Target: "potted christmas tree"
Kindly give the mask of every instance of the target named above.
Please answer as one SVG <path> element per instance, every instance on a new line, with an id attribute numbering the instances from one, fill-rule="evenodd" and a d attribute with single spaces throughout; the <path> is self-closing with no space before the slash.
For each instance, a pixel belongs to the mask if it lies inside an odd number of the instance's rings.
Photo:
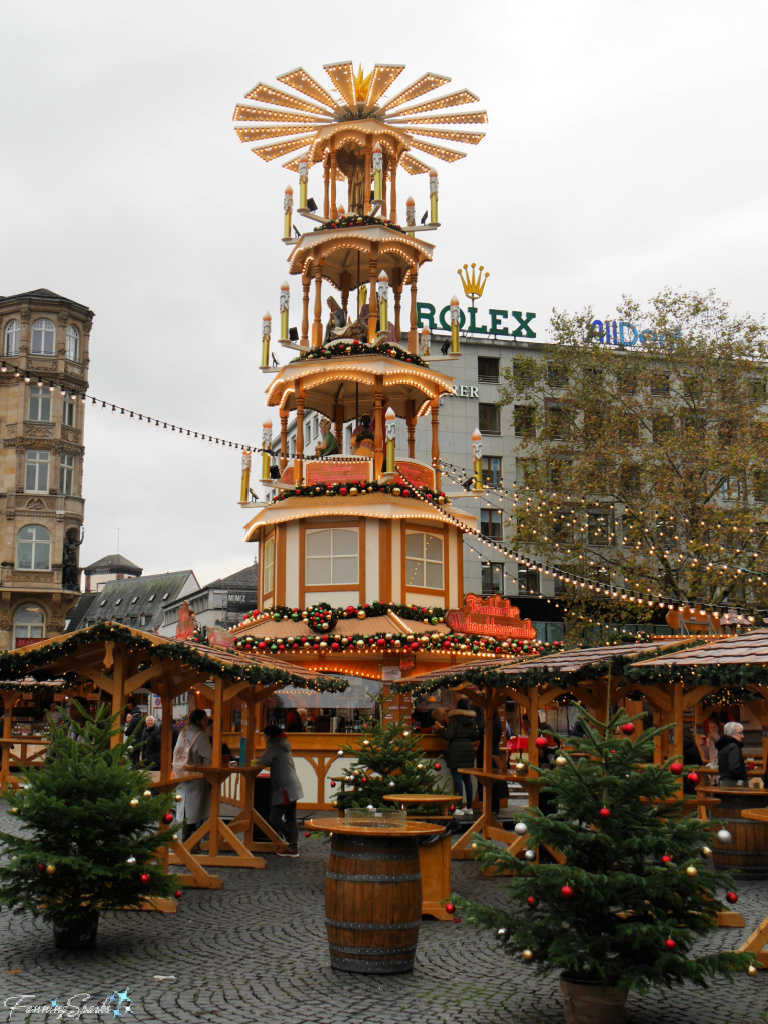
<path id="1" fill-rule="evenodd" d="M 514 875 L 509 885 L 511 908 L 481 906 L 455 896 L 470 922 L 495 931 L 504 952 L 540 973 L 560 971 L 566 1017 L 569 1024 L 598 1020 L 603 1024 L 628 1020 L 625 1004 L 627 991 L 691 982 L 702 985 L 714 975 L 743 970 L 756 973 L 752 956 L 727 952 L 693 955 L 695 939 L 717 927 L 717 914 L 722 907 L 713 890 L 725 883 L 730 904 L 738 898 L 727 875 L 715 875 L 710 866 L 712 841 L 729 842 L 731 837 L 722 827 L 714 840 L 709 824 L 688 813 L 681 801 L 680 784 L 684 766 L 672 759 L 661 765 L 652 765 L 656 728 L 634 738 L 635 724 L 621 711 L 602 722 L 585 713 L 581 720 L 586 735 L 562 740 L 572 748 L 562 750 L 551 770 L 538 772 L 553 813 L 546 815 L 531 807 L 514 827 L 529 846 L 522 858 L 508 854 L 489 841 L 477 840 L 474 849 L 486 868 L 506 869 Z M 566 862 L 537 863 L 537 851 L 542 845 L 562 853 Z"/>
<path id="2" fill-rule="evenodd" d="M 17 913 L 28 911 L 52 924 L 57 948 L 86 948 L 94 944 L 101 910 L 138 909 L 148 896 L 171 896 L 176 882 L 155 859 L 159 850 L 170 841 L 170 832 L 158 829 L 158 821 L 171 822 L 172 795 L 152 795 L 150 774 L 133 768 L 125 742 L 110 746 L 112 738 L 120 731 L 119 716 L 111 716 L 106 705 L 100 705 L 94 717 L 76 703 L 72 715 L 58 724 L 52 722 L 50 742 L 44 766 L 25 770 L 21 787 L 6 794 L 11 812 L 22 824 L 19 835 L 0 832 L 0 843 L 7 860 L 0 868 L 0 902 Z"/>

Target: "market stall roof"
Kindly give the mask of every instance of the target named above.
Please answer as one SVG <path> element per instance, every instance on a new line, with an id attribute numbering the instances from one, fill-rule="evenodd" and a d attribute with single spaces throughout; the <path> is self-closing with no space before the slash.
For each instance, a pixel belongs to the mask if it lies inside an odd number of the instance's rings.
<path id="1" fill-rule="evenodd" d="M 233 628 L 231 632 L 239 637 L 252 636 L 256 638 L 283 639 L 290 637 L 299 638 L 312 637 L 320 640 L 327 639 L 328 635 L 361 636 L 383 633 L 391 633 L 395 635 L 420 635 L 426 633 L 450 633 L 450 628 L 444 623 L 431 624 L 418 620 L 403 620 L 391 611 L 383 615 L 368 615 L 365 619 L 351 618 L 340 618 L 327 634 L 321 634 L 311 629 L 306 621 L 297 621 L 287 618 L 275 621 L 270 613 L 266 612 L 256 621 L 248 621 Z M 284 664 L 277 659 L 268 659 L 275 664 Z"/>
<path id="2" fill-rule="evenodd" d="M 458 686 L 469 684 L 481 687 L 488 686 L 498 689 L 509 687 L 532 686 L 548 682 L 567 682 L 571 684 L 586 679 L 592 679 L 609 674 L 623 674 L 624 667 L 645 655 L 677 647 L 682 643 L 690 643 L 693 638 L 665 637 L 655 641 L 569 650 L 537 658 L 505 658 L 480 660 L 410 678 L 394 686 L 398 689 L 419 690 L 433 689 L 439 686 Z"/>
<path id="3" fill-rule="evenodd" d="M 287 668 L 280 660 L 259 654 L 216 650 L 192 641 L 161 637 L 112 622 L 105 622 L 77 631 L 41 641 L 0 655 L 0 688 L 17 689 L 24 678 L 63 677 L 67 683 L 93 681 L 104 671 L 105 659 L 111 657 L 108 645 L 120 645 L 141 661 L 155 659 L 172 662 L 177 682 L 182 682 L 188 675 L 191 683 L 206 674 L 268 687 L 287 685 L 310 686 L 315 689 L 339 689 L 338 680 L 298 668 Z"/>
<path id="4" fill-rule="evenodd" d="M 768 628 L 734 636 L 725 637 L 704 645 L 677 651 L 643 661 L 635 667 L 639 669 L 652 666 L 672 666 L 680 668 L 698 668 L 706 666 L 737 665 L 755 665 L 768 669 Z"/>

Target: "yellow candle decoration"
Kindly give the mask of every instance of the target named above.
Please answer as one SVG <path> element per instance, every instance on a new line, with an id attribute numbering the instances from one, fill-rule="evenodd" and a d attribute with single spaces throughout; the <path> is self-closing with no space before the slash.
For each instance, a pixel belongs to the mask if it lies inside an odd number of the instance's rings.
<path id="1" fill-rule="evenodd" d="M 290 287 L 288 282 L 283 282 L 280 289 L 280 297 L 279 304 L 281 319 L 281 340 L 288 340 L 289 330 L 289 319 Z"/>
<path id="2" fill-rule="evenodd" d="M 266 480 L 270 479 L 272 430 L 272 421 L 268 417 L 263 423 L 262 448 L 262 479 Z"/>
<path id="3" fill-rule="evenodd" d="M 269 365 L 270 353 L 271 329 L 271 315 L 268 311 L 263 317 L 262 326 L 262 359 L 261 366 L 265 367 Z"/>
<path id="4" fill-rule="evenodd" d="M 395 411 L 390 407 L 386 409 L 385 418 L 385 471 L 388 473 L 395 473 Z"/>
<path id="5" fill-rule="evenodd" d="M 378 276 L 377 291 L 379 315 L 379 331 L 386 333 L 388 329 L 388 277 L 385 271 L 382 270 Z"/>
<path id="6" fill-rule="evenodd" d="M 472 446 L 474 477 L 474 485 L 476 490 L 481 490 L 483 482 L 482 479 L 482 435 L 478 427 L 473 431 L 472 438 Z"/>
<path id="7" fill-rule="evenodd" d="M 405 206 L 406 214 L 406 228 L 415 228 L 416 225 L 415 199 L 410 195 L 406 200 Z M 414 234 L 410 231 L 407 231 L 408 234 Z"/>
<path id="8" fill-rule="evenodd" d="M 241 470 L 240 503 L 248 502 L 249 497 L 251 462 L 251 451 L 243 451 L 241 461 Z"/>
<path id="9" fill-rule="evenodd" d="M 438 171 L 434 168 L 429 169 L 429 183 L 431 214 L 431 224 L 438 224 Z"/>
<path id="10" fill-rule="evenodd" d="M 303 210 L 307 209 L 307 199 L 308 171 L 309 167 L 307 154 L 303 154 L 299 159 L 298 165 L 300 190 L 299 199 L 299 209 Z"/>
<path id="11" fill-rule="evenodd" d="M 284 197 L 284 230 L 283 237 L 287 238 L 291 237 L 292 225 L 293 193 L 292 187 L 290 185 L 286 187 Z"/>
<path id="12" fill-rule="evenodd" d="M 428 326 L 423 326 L 421 333 L 421 353 L 422 357 L 428 357 L 431 352 L 431 332 Z"/>
<path id="13" fill-rule="evenodd" d="M 454 295 L 450 301 L 450 309 L 451 339 L 451 349 L 452 353 L 457 354 L 460 352 L 459 327 L 460 310 L 458 297 Z"/>
<path id="14" fill-rule="evenodd" d="M 374 201 L 382 201 L 382 179 L 383 163 L 382 148 L 380 143 L 376 142 L 373 146 L 372 151 L 373 183 Z"/>

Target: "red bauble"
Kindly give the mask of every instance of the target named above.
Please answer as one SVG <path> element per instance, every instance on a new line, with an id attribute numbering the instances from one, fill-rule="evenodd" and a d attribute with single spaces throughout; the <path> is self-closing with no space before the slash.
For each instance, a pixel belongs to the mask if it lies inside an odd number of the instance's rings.
<path id="1" fill-rule="evenodd" d="M 450 902 L 445 904 L 445 909 L 449 914 L 453 914 L 455 908 L 453 903 Z"/>
<path id="2" fill-rule="evenodd" d="M 306 837 L 304 838 L 309 838 L 311 834 L 309 831 L 305 831 L 304 836 Z"/>
<path id="3" fill-rule="evenodd" d="M 662 864 L 667 864 L 671 863 L 673 859 L 670 855 L 666 854 L 665 854 L 661 856 L 660 860 Z"/>
<path id="4" fill-rule="evenodd" d="M 563 899 L 569 899 L 573 897 L 574 892 L 573 888 L 569 885 L 563 885 L 560 890 L 560 894 Z"/>
<path id="5" fill-rule="evenodd" d="M 687 775 L 687 781 L 693 785 L 696 785 L 699 781 L 699 775 L 694 770 Z"/>
<path id="6" fill-rule="evenodd" d="M 38 863 L 38 870 L 41 872 L 45 872 L 46 866 L 44 863 L 40 863 L 39 865 Z"/>
<path id="7" fill-rule="evenodd" d="M 611 812 L 608 807 L 602 807 L 599 811 L 599 815 L 601 818 L 606 819 L 610 817 Z"/>
<path id="8" fill-rule="evenodd" d="M 439 763 L 435 763 L 434 765 L 434 769 L 438 771 L 441 770 L 441 764 Z"/>
<path id="9" fill-rule="evenodd" d="M 178 900 L 181 897 L 182 893 L 182 892 L 180 889 L 175 891 L 175 896 Z"/>
<path id="10" fill-rule="evenodd" d="M 683 765 L 679 762 L 675 761 L 670 764 L 669 768 L 670 772 L 674 775 L 680 775 L 683 770 Z"/>
<path id="11" fill-rule="evenodd" d="M 170 824 L 174 819 L 174 815 L 172 813 L 168 812 L 163 816 L 163 820 L 166 824 Z"/>
<path id="12" fill-rule="evenodd" d="M 449 810 L 452 814 L 456 809 L 455 805 L 451 805 L 449 806 Z"/>
<path id="13" fill-rule="evenodd" d="M 339 494 L 342 496 L 346 496 L 348 492 L 346 487 L 340 487 L 339 490 Z"/>
<path id="14" fill-rule="evenodd" d="M 528 907 L 535 908 L 539 900 L 534 896 L 529 896 L 527 899 Z"/>
<path id="15" fill-rule="evenodd" d="M 675 948 L 676 944 L 675 940 L 670 937 L 665 940 L 665 947 L 671 950 Z"/>
<path id="16" fill-rule="evenodd" d="M 727 902 L 731 904 L 735 904 L 738 900 L 738 896 L 734 891 L 730 891 L 726 893 L 725 898 Z"/>
<path id="17" fill-rule="evenodd" d="M 549 745 L 549 741 L 546 736 L 540 735 L 535 739 L 535 744 L 538 748 L 543 749 Z"/>
<path id="18" fill-rule="evenodd" d="M 143 885 L 148 885 L 151 879 L 150 875 L 145 872 L 140 875 L 140 879 Z"/>
<path id="19" fill-rule="evenodd" d="M 330 782 L 330 787 L 333 788 L 335 788 L 336 784 L 335 780 Z"/>
<path id="20" fill-rule="evenodd" d="M 635 726 L 633 722 L 629 722 L 621 725 L 621 730 L 623 734 L 629 736 L 633 734 L 635 730 Z"/>

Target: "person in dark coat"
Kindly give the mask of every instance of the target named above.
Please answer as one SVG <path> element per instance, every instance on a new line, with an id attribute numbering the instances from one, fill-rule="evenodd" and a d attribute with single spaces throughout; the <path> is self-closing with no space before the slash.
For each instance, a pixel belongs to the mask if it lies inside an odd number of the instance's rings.
<path id="1" fill-rule="evenodd" d="M 468 700 L 462 698 L 458 703 L 456 708 L 447 713 L 445 725 L 438 723 L 439 734 L 449 742 L 445 754 L 445 761 L 452 775 L 454 791 L 457 795 L 461 794 L 463 785 L 466 796 L 466 807 L 457 809 L 456 814 L 472 815 L 471 807 L 473 798 L 472 776 L 459 773 L 459 768 L 474 768 L 475 756 L 474 744 L 479 738 L 475 712 L 470 710 Z"/>
<path id="2" fill-rule="evenodd" d="M 271 778 L 271 810 L 268 822 L 276 832 L 284 837 L 289 845 L 286 851 L 277 851 L 277 856 L 296 858 L 300 856 L 298 846 L 299 833 L 296 815 L 297 801 L 303 798 L 303 792 L 293 760 L 291 746 L 283 729 L 277 725 L 267 725 L 264 730 L 267 741 L 264 753 L 254 764 L 269 766 Z"/>
<path id="3" fill-rule="evenodd" d="M 140 755 L 140 759 L 145 769 L 151 771 L 160 770 L 161 748 L 161 728 L 152 715 L 148 715 L 144 721 Z"/>
<path id="4" fill-rule="evenodd" d="M 716 743 L 718 754 L 718 767 L 721 785 L 732 786 L 739 782 L 746 786 L 748 782 L 748 776 L 743 754 L 743 742 L 744 732 L 742 723 L 729 721 L 724 726 L 723 735 Z"/>

